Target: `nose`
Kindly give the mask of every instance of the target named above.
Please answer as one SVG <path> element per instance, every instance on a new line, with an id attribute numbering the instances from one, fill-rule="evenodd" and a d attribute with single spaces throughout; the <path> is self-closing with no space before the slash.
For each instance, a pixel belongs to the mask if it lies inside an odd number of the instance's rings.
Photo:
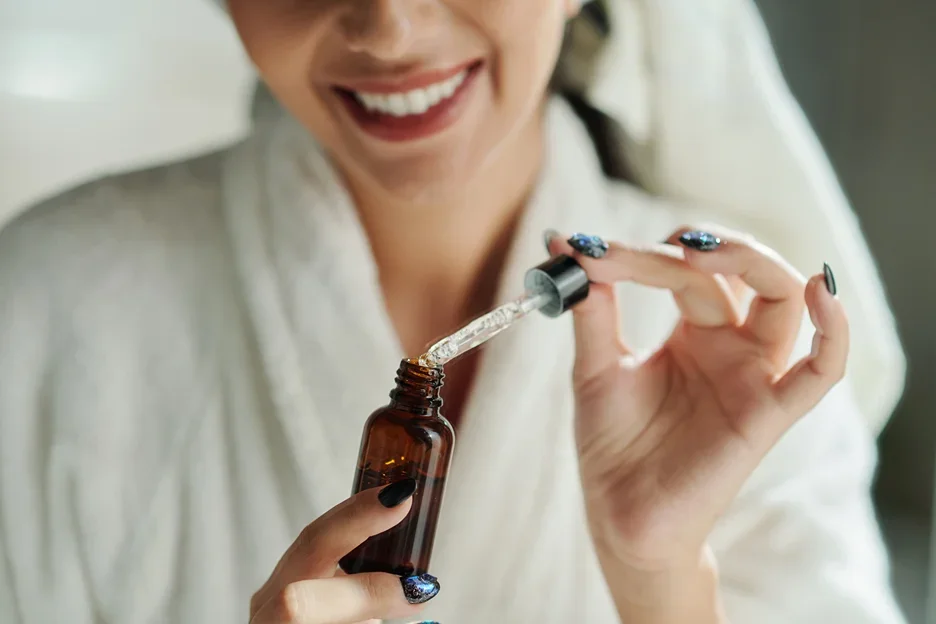
<path id="1" fill-rule="evenodd" d="M 343 33 L 349 47 L 353 51 L 363 53 L 384 60 L 393 60 L 403 57 L 410 48 L 416 36 L 414 20 L 422 0 L 349 0 L 347 13 L 343 16 L 342 23 Z"/>

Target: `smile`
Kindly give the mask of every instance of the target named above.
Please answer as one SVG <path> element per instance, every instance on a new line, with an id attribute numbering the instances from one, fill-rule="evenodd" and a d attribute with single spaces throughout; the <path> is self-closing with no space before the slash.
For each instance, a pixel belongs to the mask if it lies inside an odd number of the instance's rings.
<path id="1" fill-rule="evenodd" d="M 353 94 L 368 111 L 382 113 L 398 117 L 403 117 L 411 115 L 421 115 L 434 106 L 451 98 L 469 75 L 466 68 L 449 79 L 425 87 L 403 92 L 398 92 L 386 94 L 352 91 Z"/>
<path id="2" fill-rule="evenodd" d="M 483 65 L 479 60 L 444 72 L 429 72 L 393 82 L 371 82 L 345 86 L 336 86 L 332 88 L 355 123 L 370 136 L 391 142 L 403 142 L 427 137 L 441 132 L 455 123 L 466 106 L 467 97 Z"/>

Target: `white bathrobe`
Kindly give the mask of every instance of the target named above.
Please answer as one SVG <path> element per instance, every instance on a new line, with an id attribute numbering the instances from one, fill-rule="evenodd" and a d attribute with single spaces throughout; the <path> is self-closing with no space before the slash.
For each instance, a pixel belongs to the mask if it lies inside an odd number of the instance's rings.
<path id="1" fill-rule="evenodd" d="M 325 157 L 297 122 L 273 105 L 262 105 L 252 137 L 226 151 L 186 162 L 101 180 L 34 207 L 0 232 L 0 622 L 42 623 L 246 622 L 250 597 L 303 526 L 348 495 L 364 419 L 385 402 L 402 352 L 382 302 L 375 265 L 352 205 Z M 603 177 L 588 136 L 571 110 L 559 99 L 549 105 L 546 165 L 509 256 L 498 296 L 516 296 L 525 270 L 543 260 L 542 230 L 587 231 L 630 242 L 657 241 L 685 222 L 716 221 L 753 231 L 812 274 L 826 257 L 837 271 L 844 301 L 856 318 L 858 351 L 850 377 L 783 439 L 756 472 L 710 538 L 719 560 L 724 603 L 734 624 L 901 622 L 888 588 L 887 566 L 868 495 L 874 463 L 873 436 L 896 399 L 903 364 L 876 275 L 838 193 L 806 192 L 832 188 L 825 163 L 800 119 L 770 126 L 757 97 L 773 98 L 778 116 L 794 114 L 774 75 L 744 92 L 735 126 L 717 126 L 712 115 L 693 113 L 718 139 L 697 164 L 702 171 L 737 168 L 708 186 L 679 168 L 672 137 L 658 128 L 644 137 L 642 169 L 657 197 Z M 585 529 L 571 426 L 571 319 L 532 317 L 486 346 L 460 430 L 432 567 L 444 587 L 425 615 L 447 624 L 550 624 L 618 622 Z M 632 344 L 650 349 L 664 339 L 677 314 L 667 293 L 623 286 L 623 333 Z M 783 213 L 745 213 L 738 203 L 757 196 L 739 177 L 772 180 L 754 211 L 791 203 Z M 776 230 L 805 204 L 812 210 L 810 232 Z M 678 129 L 680 105 L 668 101 L 652 108 Z M 760 138 L 761 160 L 747 163 L 744 147 Z M 746 124 L 775 130 L 753 138 Z M 688 141 L 685 159 L 703 148 Z M 788 163 L 767 173 L 759 166 Z M 739 32 L 753 32 L 739 17 Z"/>

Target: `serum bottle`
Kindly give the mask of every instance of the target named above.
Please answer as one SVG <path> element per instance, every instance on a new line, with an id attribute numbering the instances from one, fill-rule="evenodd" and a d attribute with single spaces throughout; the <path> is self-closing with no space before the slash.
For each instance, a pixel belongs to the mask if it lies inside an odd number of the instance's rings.
<path id="1" fill-rule="evenodd" d="M 403 576 L 427 574 L 443 495 L 444 487 L 454 448 L 454 430 L 440 412 L 441 403 L 440 392 L 444 376 L 442 368 L 422 366 L 415 360 L 403 360 L 397 372 L 396 386 L 390 394 L 390 403 L 372 414 L 365 426 L 353 488 L 353 493 L 410 478 L 416 479 L 417 487 L 409 514 L 399 525 L 371 538 L 340 560 L 340 567 L 349 574 L 365 572 L 385 572 Z"/>
<path id="2" fill-rule="evenodd" d="M 365 425 L 353 488 L 354 493 L 411 478 L 416 479 L 417 487 L 409 514 L 399 525 L 369 539 L 339 561 L 339 565 L 346 573 L 385 572 L 405 577 L 427 574 L 447 476 L 454 449 L 454 430 L 440 412 L 444 364 L 489 340 L 536 309 L 548 317 L 557 317 L 588 296 L 589 280 L 581 266 L 570 256 L 557 256 L 526 272 L 524 296 L 492 310 L 434 345 L 418 359 L 403 359 L 397 372 L 396 386 L 390 394 L 390 403 L 372 414 Z"/>

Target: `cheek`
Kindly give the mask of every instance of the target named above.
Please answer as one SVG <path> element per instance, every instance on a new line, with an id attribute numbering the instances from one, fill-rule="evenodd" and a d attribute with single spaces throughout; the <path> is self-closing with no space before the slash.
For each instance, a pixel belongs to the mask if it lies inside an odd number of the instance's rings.
<path id="1" fill-rule="evenodd" d="M 317 57 L 316 51 L 323 44 L 330 12 L 327 7 L 333 0 L 319 0 L 315 2 L 297 2 L 293 0 L 267 0 L 260 2 L 253 0 L 229 0 L 229 10 L 245 49 L 261 77 L 282 104 L 317 133 L 321 130 L 327 133 L 330 127 L 325 109 L 312 86 L 310 60 Z"/>
<path id="2" fill-rule="evenodd" d="M 531 101 L 541 99 L 554 68 L 561 44 L 567 13 L 567 0 L 476 0 L 477 5 L 483 5 L 486 10 L 478 14 L 483 21 L 482 28 L 492 42 L 495 57 L 494 76 L 496 93 L 506 101 Z"/>
<path id="3" fill-rule="evenodd" d="M 248 0 L 231 0 L 231 15 L 245 49 L 260 73 L 266 80 L 281 81 L 290 76 L 297 78 L 296 70 L 310 41 L 308 25 L 296 19 L 295 11 L 276 6 L 284 4 L 281 0 L 276 0 L 267 4 Z"/>

